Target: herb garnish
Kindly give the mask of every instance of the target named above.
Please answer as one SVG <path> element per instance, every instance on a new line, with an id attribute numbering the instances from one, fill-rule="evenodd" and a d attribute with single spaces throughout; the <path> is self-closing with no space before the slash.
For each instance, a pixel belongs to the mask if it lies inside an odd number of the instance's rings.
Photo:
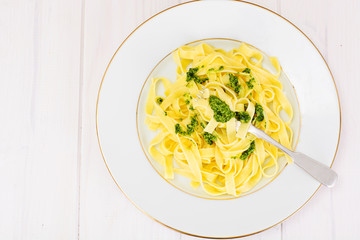
<path id="1" fill-rule="evenodd" d="M 234 89 L 235 93 L 239 94 L 241 87 L 241 85 L 239 85 L 239 81 L 237 76 L 230 73 L 229 76 L 230 86 Z"/>
<path id="2" fill-rule="evenodd" d="M 208 80 L 208 78 L 200 78 L 196 73 L 198 72 L 199 68 L 197 67 L 193 68 L 190 68 L 186 74 L 187 75 L 186 77 L 186 81 L 188 82 L 193 80 L 196 84 L 197 83 L 201 84 Z"/>
<path id="3" fill-rule="evenodd" d="M 186 131 L 184 131 L 179 123 L 175 124 L 175 134 L 179 134 L 178 133 L 181 135 L 186 135 Z"/>
<path id="4" fill-rule="evenodd" d="M 253 89 L 254 85 L 251 83 L 255 82 L 255 79 L 253 77 L 248 81 L 246 81 L 246 83 L 249 89 Z"/>
<path id="5" fill-rule="evenodd" d="M 241 112 L 236 112 L 235 115 L 236 120 L 237 120 L 243 123 L 247 123 L 249 122 L 251 118 L 249 114 L 247 112 L 243 111 Z"/>
<path id="6" fill-rule="evenodd" d="M 197 115 L 195 115 L 191 117 L 191 121 L 190 123 L 186 125 L 187 130 L 186 131 L 182 129 L 181 125 L 179 123 L 175 124 L 175 134 L 186 135 L 190 135 L 194 132 L 196 128 L 199 124 L 199 123 L 197 119 Z"/>
<path id="7" fill-rule="evenodd" d="M 242 160 L 246 160 L 250 155 L 252 153 L 255 151 L 255 141 L 252 141 L 248 149 L 241 154 L 240 159 Z"/>
<path id="8" fill-rule="evenodd" d="M 260 104 L 256 103 L 255 108 L 255 113 L 254 120 L 258 121 L 259 122 L 263 121 L 264 119 L 263 107 Z"/>
<path id="9" fill-rule="evenodd" d="M 245 73 L 250 74 L 251 70 L 250 68 L 246 68 L 241 72 Z"/>
<path id="10" fill-rule="evenodd" d="M 207 132 L 204 132 L 203 135 L 204 140 L 210 145 L 212 145 L 216 139 L 216 136 Z"/>
<path id="11" fill-rule="evenodd" d="M 160 105 L 164 100 L 162 97 L 158 97 L 157 99 L 156 97 L 156 103 Z"/>

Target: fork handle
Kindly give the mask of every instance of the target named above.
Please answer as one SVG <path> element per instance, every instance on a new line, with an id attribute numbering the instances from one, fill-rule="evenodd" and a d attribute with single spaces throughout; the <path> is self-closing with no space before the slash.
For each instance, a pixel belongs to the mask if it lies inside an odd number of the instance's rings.
<path id="1" fill-rule="evenodd" d="M 334 186 L 336 181 L 338 177 L 335 171 L 323 164 L 319 162 L 304 154 L 292 151 L 282 145 L 276 141 L 268 135 L 263 131 L 257 128 L 252 125 L 251 124 L 248 131 L 253 134 L 257 137 L 266 141 L 278 148 L 291 157 L 296 165 L 297 165 L 307 172 L 310 175 L 322 184 L 330 188 Z"/>

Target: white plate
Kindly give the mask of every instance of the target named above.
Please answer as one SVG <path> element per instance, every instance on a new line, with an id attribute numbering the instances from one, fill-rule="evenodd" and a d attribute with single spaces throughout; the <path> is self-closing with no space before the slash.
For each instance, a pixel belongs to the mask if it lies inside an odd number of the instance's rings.
<path id="1" fill-rule="evenodd" d="M 196 236 L 219 238 L 244 236 L 259 232 L 280 223 L 301 208 L 313 195 L 319 187 L 318 183 L 296 166 L 290 164 L 269 184 L 260 190 L 239 198 L 228 200 L 209 200 L 187 194 L 171 185 L 158 174 L 146 158 L 139 142 L 140 135 L 146 145 L 146 136 L 150 136 L 142 125 L 142 100 L 139 101 L 139 113 L 136 112 L 140 93 L 144 84 L 150 73 L 154 76 L 159 76 L 169 70 L 171 66 L 158 67 L 153 71 L 154 67 L 169 53 L 184 44 L 202 39 L 217 38 L 227 38 L 246 42 L 273 56 L 277 56 L 284 71 L 290 80 L 296 91 L 301 112 L 301 128 L 297 150 L 303 152 L 331 167 L 337 149 L 340 130 L 339 102 L 332 76 L 324 60 L 314 45 L 302 32 L 289 22 L 271 11 L 249 3 L 233 1 L 201 1 L 182 4 L 164 11 L 145 22 L 130 35 L 119 48 L 112 59 L 106 71 L 99 92 L 97 107 L 97 129 L 100 147 L 106 164 L 113 178 L 124 193 L 139 209 L 161 223 L 176 230 Z M 182 181 L 171 183 L 188 192 Z M 139 137 L 137 132 L 137 113 L 139 117 Z M 200 197 L 201 193 L 189 192 Z M 146 95 L 146 84 L 143 91 Z"/>

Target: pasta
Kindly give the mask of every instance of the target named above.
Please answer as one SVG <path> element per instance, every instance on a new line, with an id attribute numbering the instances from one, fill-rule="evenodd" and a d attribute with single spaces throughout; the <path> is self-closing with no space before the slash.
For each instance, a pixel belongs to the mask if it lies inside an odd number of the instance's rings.
<path id="1" fill-rule="evenodd" d="M 228 51 L 216 48 L 207 44 L 199 44 L 195 46 L 183 46 L 174 52 L 173 56 L 177 66 L 177 80 L 173 83 L 164 77 L 153 78 L 146 103 L 146 123 L 150 130 L 158 131 L 157 136 L 150 143 L 148 150 L 152 158 L 163 166 L 165 178 L 173 179 L 175 174 L 179 174 L 189 179 L 193 188 L 201 187 L 207 194 L 214 196 L 227 194 L 237 196 L 250 190 L 264 177 L 269 178 L 273 177 L 279 170 L 278 159 L 285 154 L 270 144 L 247 132 L 249 125 L 253 124 L 264 131 L 287 148 L 291 149 L 292 143 L 292 131 L 289 125 L 292 121 L 293 111 L 290 103 L 282 91 L 282 86 L 278 79 L 281 71 L 279 62 L 273 57 L 269 58 L 276 71 L 275 75 L 262 67 L 263 59 L 263 54 L 259 51 L 242 43 L 239 48 Z M 157 88 L 161 82 L 165 88 L 164 97 L 157 96 Z M 285 111 L 288 117 L 286 121 L 280 117 L 280 111 Z M 241 124 L 237 130 L 237 120 Z"/>

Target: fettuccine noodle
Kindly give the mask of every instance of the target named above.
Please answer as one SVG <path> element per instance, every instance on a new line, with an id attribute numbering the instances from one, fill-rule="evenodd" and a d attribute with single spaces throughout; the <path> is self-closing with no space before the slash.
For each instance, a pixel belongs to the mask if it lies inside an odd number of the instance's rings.
<path id="1" fill-rule="evenodd" d="M 177 65 L 177 80 L 173 83 L 162 77 L 153 79 L 146 104 L 146 124 L 152 130 L 158 130 L 158 134 L 151 142 L 148 150 L 152 158 L 163 166 L 165 178 L 173 179 L 175 174 L 179 174 L 191 180 L 191 187 L 196 188 L 200 187 L 207 193 L 214 196 L 228 194 L 237 196 L 250 190 L 264 177 L 270 178 L 276 175 L 279 169 L 278 158 L 284 155 L 279 149 L 247 132 L 249 125 L 253 124 L 264 131 L 287 148 L 291 149 L 292 143 L 292 131 L 289 125 L 292 121 L 293 111 L 290 103 L 282 91 L 282 85 L 278 80 L 281 71 L 280 66 L 276 58 L 270 57 L 270 61 L 276 70 L 276 74 L 271 73 L 262 67 L 263 57 L 261 52 L 242 43 L 240 47 L 227 52 L 205 44 L 200 44 L 196 46 L 183 46 L 172 54 Z M 163 83 L 165 90 L 164 96 L 157 96 L 157 88 L 159 83 Z M 289 116 L 286 122 L 280 116 L 282 109 Z M 240 128 L 236 130 L 236 121 L 240 121 Z"/>

